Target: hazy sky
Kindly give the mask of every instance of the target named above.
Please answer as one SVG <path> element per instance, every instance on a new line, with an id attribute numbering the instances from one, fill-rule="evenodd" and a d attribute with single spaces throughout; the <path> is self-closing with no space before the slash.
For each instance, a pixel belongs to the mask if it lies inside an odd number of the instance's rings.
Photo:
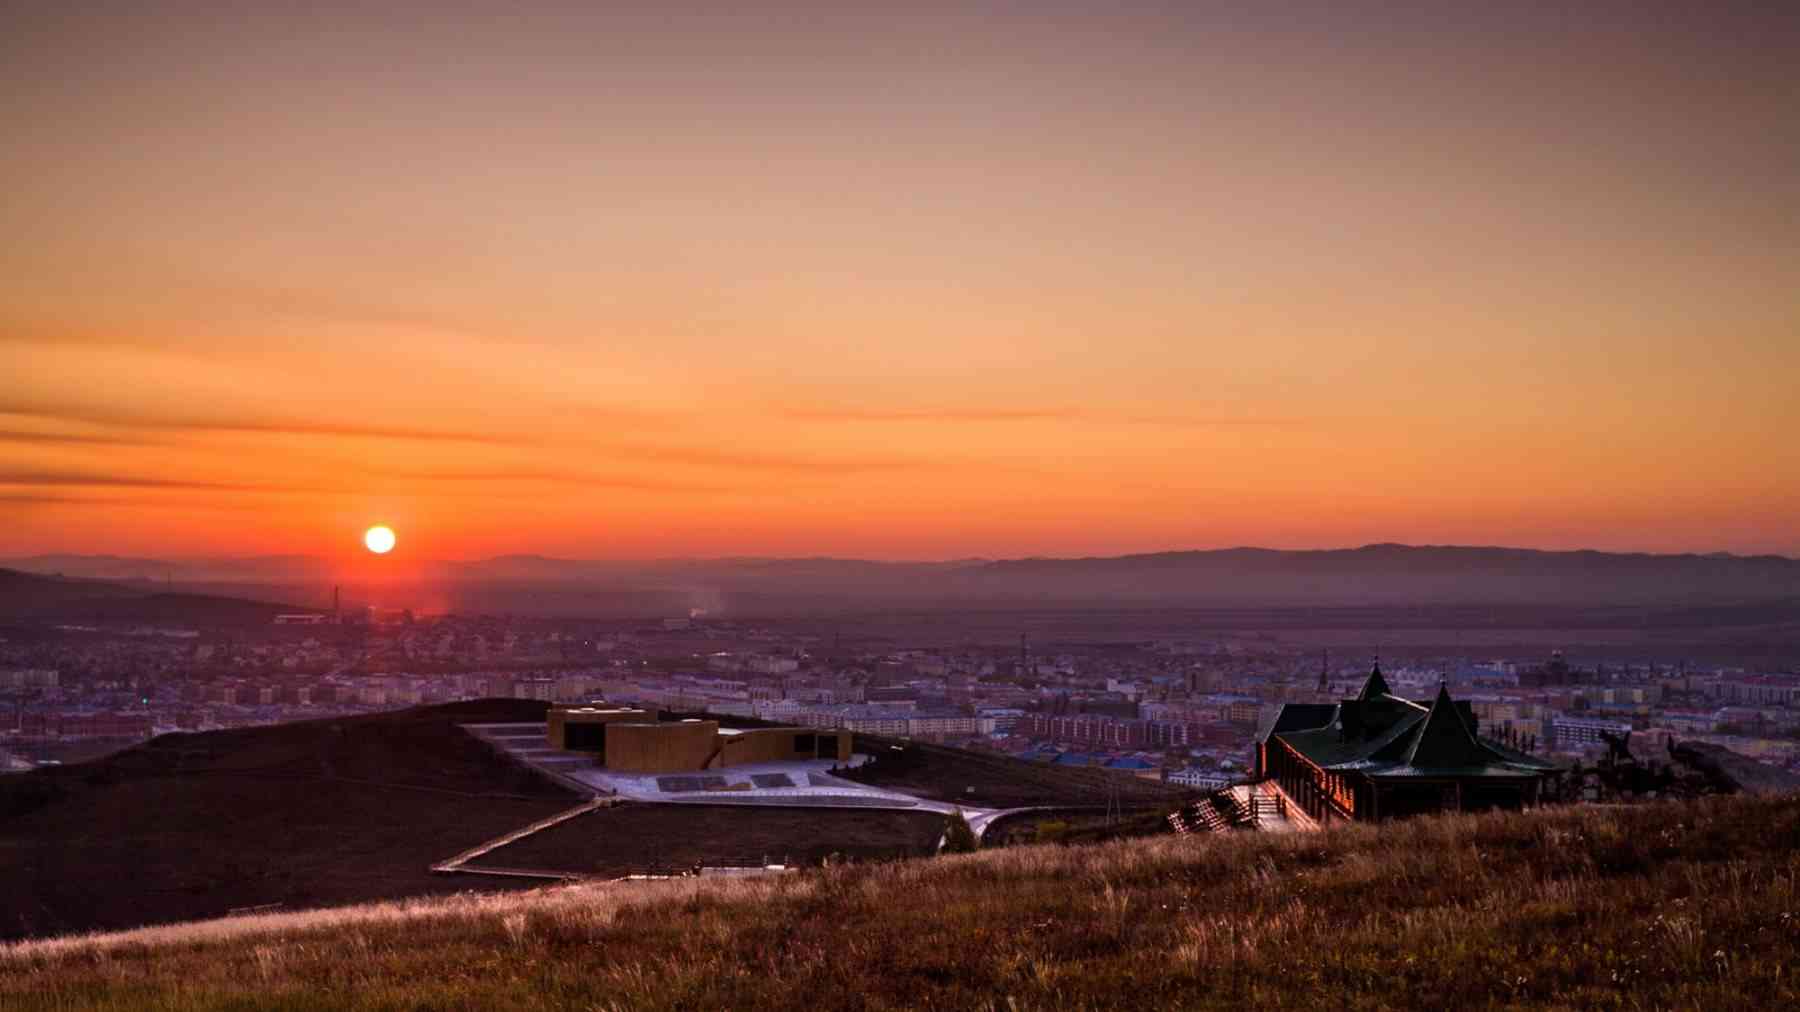
<path id="1" fill-rule="evenodd" d="M 367 523 L 389 521 L 414 556 L 828 554 L 886 557 L 1098 553 L 1241 544 L 1331 546 L 1382 540 L 1800 553 L 1800 15 L 1732 5 L 1574 4 L 1570 13 L 1523 13 L 1516 4 L 927 4 L 679 5 L 560 4 L 210 5 L 7 3 L 0 23 L 0 555 L 53 550 L 217 554 L 350 551 Z"/>

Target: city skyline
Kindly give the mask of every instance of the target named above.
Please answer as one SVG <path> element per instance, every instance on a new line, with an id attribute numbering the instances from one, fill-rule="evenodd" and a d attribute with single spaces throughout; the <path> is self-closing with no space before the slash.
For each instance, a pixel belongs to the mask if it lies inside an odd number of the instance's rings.
<path id="1" fill-rule="evenodd" d="M 9 12 L 0 36 L 0 119 L 21 142 L 0 173 L 0 366 L 0 557 L 66 551 L 161 555 L 355 554 L 369 525 L 392 525 L 399 558 L 833 556 L 893 559 L 1101 555 L 1242 545 L 1313 549 L 1386 542 L 1800 555 L 1800 465 L 1791 377 L 1800 374 L 1800 187 L 1793 15 L 1741 6 L 1551 14 L 1450 5 L 1408 20 L 1358 5 L 1306 4 L 1259 12 L 1135 5 L 1104 14 L 1061 5 L 873 12 L 798 3 L 747 14 L 690 9 L 652 16 L 550 4 L 514 14 L 462 4 L 287 13 L 168 3 L 155 10 Z"/>

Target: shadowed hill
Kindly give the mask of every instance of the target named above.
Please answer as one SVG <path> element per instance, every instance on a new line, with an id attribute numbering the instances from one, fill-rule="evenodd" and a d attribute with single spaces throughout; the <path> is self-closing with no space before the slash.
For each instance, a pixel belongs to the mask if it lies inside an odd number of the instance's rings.
<path id="1" fill-rule="evenodd" d="M 1800 561 L 1774 556 L 1620 554 L 1589 551 L 1557 552 L 1510 548 L 1386 545 L 1339 550 L 1283 551 L 1250 548 L 1083 559 L 1029 559 L 996 562 L 958 573 L 958 580 L 972 593 L 1003 593 L 1063 597 L 1080 594 L 1130 601 L 1215 602 L 1279 605 L 1384 605 L 1410 603 L 1632 604 L 1781 599 L 1800 600 Z"/>
<path id="2" fill-rule="evenodd" d="M 1773 613 L 1735 616 L 1753 624 L 1800 621 L 1800 560 L 1777 556 L 1619 553 L 1382 544 L 1350 549 L 1293 551 L 1251 548 L 1168 552 L 1097 558 L 883 562 L 833 558 L 679 560 L 616 562 L 510 556 L 482 561 L 422 563 L 411 594 L 463 611 L 517 611 L 548 614 L 667 614 L 691 607 L 751 614 L 844 612 L 884 605 L 982 607 L 1106 602 L 1133 607 L 1326 607 L 1420 605 L 1634 606 L 1638 607 L 1778 605 Z M 213 588 L 262 584 L 328 595 L 328 571 L 318 559 L 282 558 L 163 563 L 181 584 Z M 151 561 L 55 557 L 11 562 L 43 573 L 52 564 L 73 573 L 136 573 Z"/>
<path id="3" fill-rule="evenodd" d="M 428 864 L 572 804 L 573 795 L 503 761 L 454 727 L 457 722 L 542 720 L 546 704 L 517 700 L 488 700 L 392 713 L 212 732 L 167 735 L 93 762 L 0 778 L 0 881 L 0 937 L 116 927 L 222 914 L 234 908 L 273 903 L 296 907 L 451 891 L 467 884 L 430 876 Z"/>
<path id="4" fill-rule="evenodd" d="M 30 573 L 0 568 L 0 618 L 35 621 L 177 623 L 192 626 L 268 625 L 277 614 L 306 610 L 290 605 L 218 595 L 168 592 L 159 585 L 147 583 L 132 584 Z"/>
<path id="5" fill-rule="evenodd" d="M 1006 756 L 858 733 L 854 750 L 874 757 L 874 761 L 839 774 L 844 778 L 873 786 L 886 787 L 937 800 L 989 808 L 1054 805 L 1061 806 L 1118 806 L 1135 809 L 1164 807 L 1164 811 L 1192 793 L 1177 786 L 1093 767 L 1075 767 L 1025 762 Z"/>
<path id="6" fill-rule="evenodd" d="M 10 616 L 33 614 L 59 609 L 76 602 L 100 602 L 140 596 L 128 587 L 92 579 L 74 579 L 36 574 L 13 569 L 0 568 L 0 612 Z"/>
<path id="7" fill-rule="evenodd" d="M 709 879 L 582 885 L 518 894 L 210 922 L 88 940 L 30 942 L 0 951 L 0 1003 L 12 1008 L 115 1009 L 144 1007 L 329 1009 L 428 1008 L 1038 1009 L 1247 1008 L 1782 1008 L 1800 1004 L 1799 799 L 1787 796 L 1430 818 L 1311 834 L 1165 837 L 1092 846 L 1030 846 L 937 859 L 839 867 L 749 882 Z"/>

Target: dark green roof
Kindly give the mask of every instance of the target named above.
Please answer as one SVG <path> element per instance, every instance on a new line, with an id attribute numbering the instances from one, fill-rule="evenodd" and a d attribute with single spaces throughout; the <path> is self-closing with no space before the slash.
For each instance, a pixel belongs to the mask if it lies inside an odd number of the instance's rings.
<path id="1" fill-rule="evenodd" d="M 1440 685 L 1440 691 L 1423 723 L 1415 735 L 1405 757 L 1407 764 L 1414 767 L 1437 768 L 1481 765 L 1494 756 L 1477 740 L 1460 710 L 1450 698 L 1446 686 Z"/>
<path id="2" fill-rule="evenodd" d="M 1465 705 L 1454 702 L 1443 686 L 1429 707 L 1383 693 L 1373 697 L 1369 691 L 1379 674 L 1375 672 L 1360 699 L 1347 701 L 1310 727 L 1289 727 L 1321 716 L 1318 704 L 1291 704 L 1281 710 L 1264 740 L 1280 739 L 1322 768 L 1342 772 L 1356 772 L 1372 778 L 1537 777 L 1558 769 L 1557 765 L 1478 737 Z"/>
<path id="3" fill-rule="evenodd" d="M 1337 715 L 1338 705 L 1329 703 L 1287 703 L 1262 717 L 1256 739 L 1260 741 L 1267 740 L 1270 735 L 1277 732 L 1300 730 L 1324 726 L 1333 722 Z"/>
<path id="4" fill-rule="evenodd" d="M 1378 661 L 1373 667 L 1358 697 L 1359 701 L 1368 701 L 1380 698 L 1391 694 L 1391 690 L 1380 670 Z"/>

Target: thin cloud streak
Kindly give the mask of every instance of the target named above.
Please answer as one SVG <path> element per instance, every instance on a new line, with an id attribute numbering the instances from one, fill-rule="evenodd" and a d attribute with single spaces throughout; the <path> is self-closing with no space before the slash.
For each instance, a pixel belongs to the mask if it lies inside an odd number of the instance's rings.
<path id="1" fill-rule="evenodd" d="M 239 285 L 194 284 L 193 289 L 204 298 L 236 301 L 253 308 L 281 315 L 356 326 L 395 327 L 436 333 L 481 341 L 503 341 L 481 328 L 443 314 L 400 306 L 376 304 L 326 292 Z M 418 251 L 408 251 L 409 257 Z"/>
<path id="2" fill-rule="evenodd" d="M 1108 419 L 1134 425 L 1180 428 L 1285 427 L 1303 427 L 1318 424 L 1319 419 L 1278 417 L 1266 417 L 1186 416 L 1126 415 Z"/>
<path id="3" fill-rule="evenodd" d="M 819 407 L 783 409 L 780 413 L 787 418 L 805 421 L 849 422 L 1013 422 L 1075 420 L 1084 416 L 1079 410 L 1059 408 L 1010 410 L 1006 409 L 891 409 Z"/>
<path id="4" fill-rule="evenodd" d="M 0 505 L 34 506 L 39 505 L 68 507 L 147 508 L 173 508 L 185 510 L 230 511 L 255 511 L 265 509 L 262 505 L 250 503 L 233 503 L 215 500 L 200 502 L 186 501 L 176 502 L 152 498 L 88 497 L 24 493 L 0 493 Z"/>
<path id="5" fill-rule="evenodd" d="M 734 491 L 722 486 L 647 479 L 537 470 L 508 470 L 480 472 L 379 472 L 379 477 L 412 481 L 496 483 L 501 485 L 524 482 L 539 482 L 628 491 L 712 494 Z"/>
<path id="6" fill-rule="evenodd" d="M 295 486 L 226 482 L 214 482 L 41 471 L 0 471 L 0 485 L 41 487 L 98 488 L 127 488 L 227 492 L 318 492 L 335 490 Z"/>
<path id="7" fill-rule="evenodd" d="M 222 424 L 192 423 L 179 426 L 186 431 L 360 438 L 423 441 L 474 443 L 503 446 L 523 446 L 540 445 L 541 441 L 517 436 L 438 430 L 337 425 L 330 423 L 230 423 Z"/>
<path id="8" fill-rule="evenodd" d="M 160 417 L 138 413 L 84 409 L 48 408 L 43 405 L 0 404 L 0 414 L 30 417 L 67 423 L 72 422 L 152 432 L 235 433 L 473 443 L 503 446 L 538 446 L 542 441 L 519 436 L 464 431 L 342 424 L 327 422 L 302 422 L 222 419 L 186 416 Z"/>
<path id="9" fill-rule="evenodd" d="M 1152 415 L 1121 414 L 1077 408 L 975 409 L 881 409 L 837 407 L 783 409 L 783 417 L 805 421 L 889 423 L 1004 423 L 1037 422 L 1107 423 L 1151 426 L 1207 428 L 1218 427 L 1301 426 L 1315 423 L 1309 419 L 1280 417 Z"/>
<path id="10" fill-rule="evenodd" d="M 0 485 L 52 488 L 132 488 L 150 490 L 263 493 L 355 494 L 359 488 L 195 481 L 179 479 L 142 478 L 39 471 L 0 472 Z M 373 472 L 370 477 L 380 480 L 493 483 L 543 482 L 622 491 L 704 494 L 726 493 L 734 490 L 721 486 L 637 478 L 548 471 L 510 470 L 485 472 Z M 483 490 L 479 494 L 495 494 L 490 490 Z"/>
<path id="11" fill-rule="evenodd" d="M 0 404 L 0 414 L 66 424 L 104 425 L 146 435 L 51 433 L 21 429 L 0 429 L 0 442 L 137 446 L 169 445 L 167 440 L 154 439 L 148 434 L 241 434 L 478 444 L 500 448 L 586 447 L 597 455 L 618 461 L 808 475 L 845 475 L 942 465 L 944 461 L 906 455 L 863 455 L 852 458 L 737 450 L 698 446 L 616 445 L 577 436 L 533 438 L 449 430 L 291 422 L 170 417 L 164 418 L 124 412 L 47 410 L 40 407 Z M 495 482 L 520 478 L 597 484 L 613 480 L 543 471 L 503 471 L 484 475 Z M 667 483 L 668 491 L 722 490 L 703 486 Z M 470 480 L 477 475 L 426 474 L 402 476 Z M 659 487 L 652 483 L 641 483 L 642 488 Z"/>
<path id="12" fill-rule="evenodd" d="M 905 455 L 866 455 L 852 458 L 763 453 L 701 447 L 659 447 L 633 446 L 609 448 L 602 452 L 621 458 L 656 463 L 668 463 L 758 471 L 793 472 L 808 474 L 850 474 L 936 465 L 943 462 Z"/>
<path id="13" fill-rule="evenodd" d="M 0 442 L 23 443 L 134 446 L 148 446 L 161 445 L 160 441 L 136 437 L 4 429 L 0 429 Z"/>

